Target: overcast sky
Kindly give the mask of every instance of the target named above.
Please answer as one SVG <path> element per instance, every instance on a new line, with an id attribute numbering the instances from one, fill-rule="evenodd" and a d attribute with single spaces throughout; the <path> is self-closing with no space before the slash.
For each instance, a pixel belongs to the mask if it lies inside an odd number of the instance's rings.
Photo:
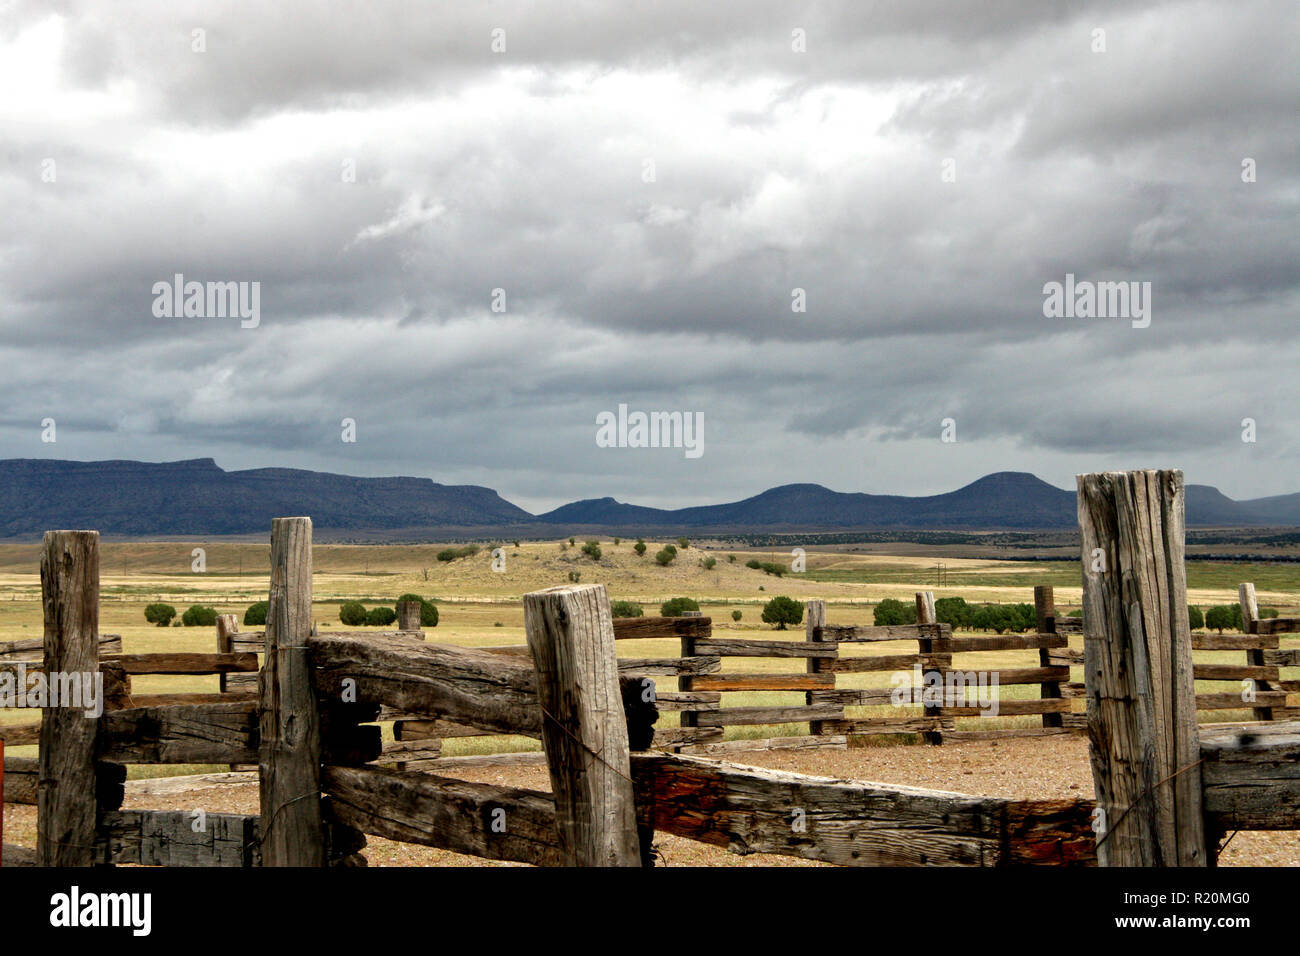
<path id="1" fill-rule="evenodd" d="M 733 500 L 785 482 L 819 482 L 837 490 L 925 494 L 951 490 L 993 470 L 1023 470 L 1070 489 L 1077 471 L 1172 466 L 1237 498 L 1300 491 L 1298 7 L 1276 2 L 811 2 L 334 3 L 0 2 L 0 457 L 214 459 L 225 469 L 285 466 L 487 485 L 532 511 L 596 495 L 664 507 Z M 618 408 L 702 413 L 705 451 L 596 447 L 596 416 Z M 1151 282 L 1151 321 L 1045 317 L 1043 285 L 1076 279 Z M 260 320 L 155 317 L 153 285 L 185 280 L 260 282 Z M 1242 419 L 1256 420 L 1257 442 L 1242 442 Z M 55 419 L 57 441 L 42 442 L 42 420 Z M 356 442 L 342 441 L 342 419 L 356 420 Z"/>

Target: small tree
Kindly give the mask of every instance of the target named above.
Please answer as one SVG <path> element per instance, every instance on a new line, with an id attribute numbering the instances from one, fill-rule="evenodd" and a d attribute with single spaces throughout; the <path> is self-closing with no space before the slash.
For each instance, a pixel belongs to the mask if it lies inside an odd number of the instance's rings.
<path id="1" fill-rule="evenodd" d="M 735 553 L 730 553 L 728 556 L 728 563 L 735 563 L 737 559 Z"/>
<path id="2" fill-rule="evenodd" d="M 575 540 L 572 536 L 568 540 L 568 545 L 571 547 L 575 546 Z"/>
<path id="3" fill-rule="evenodd" d="M 146 621 L 160 627 L 167 627 L 176 615 L 176 607 L 163 603 L 152 603 L 146 606 L 144 613 Z"/>
<path id="4" fill-rule="evenodd" d="M 787 625 L 798 625 L 802 620 L 804 606 L 787 596 L 776 596 L 769 600 L 763 609 L 761 616 L 762 622 L 776 625 L 776 629 L 786 629 Z"/>
<path id="5" fill-rule="evenodd" d="M 339 618 L 342 623 L 349 626 L 361 626 L 365 624 L 367 613 L 365 607 L 358 601 L 347 601 L 340 606 Z"/>
<path id="6" fill-rule="evenodd" d="M 268 602 L 263 601 L 251 605 L 246 611 L 243 620 L 243 624 L 251 626 L 265 626 L 267 614 L 269 606 Z"/>
<path id="7" fill-rule="evenodd" d="M 742 611 L 738 610 L 733 610 L 731 614 L 733 621 L 739 622 L 742 618 Z"/>
<path id="8" fill-rule="evenodd" d="M 684 537 L 679 537 L 677 540 L 677 546 L 684 550 L 689 548 L 690 544 L 688 539 Z"/>
<path id="9" fill-rule="evenodd" d="M 716 557 L 710 556 L 701 561 L 702 566 L 707 570 L 711 570 L 716 566 L 717 562 Z"/>
<path id="10" fill-rule="evenodd" d="M 660 612 L 662 617 L 680 617 L 687 611 L 700 611 L 699 602 L 687 597 L 677 597 L 665 602 L 661 607 Z"/>
<path id="11" fill-rule="evenodd" d="M 948 597 L 935 600 L 936 622 L 941 623 L 946 623 L 955 629 L 970 627 L 973 610 L 967 602 L 961 597 Z"/>
<path id="12" fill-rule="evenodd" d="M 396 613 L 394 609 L 385 605 L 381 605 L 370 609 L 366 612 L 365 623 L 371 626 L 383 626 L 391 624 L 396 620 Z"/>
<path id="13" fill-rule="evenodd" d="M 760 569 L 763 564 L 756 559 L 751 559 L 746 562 L 745 567 L 752 569 Z"/>
<path id="14" fill-rule="evenodd" d="M 582 553 L 586 554 L 594 561 L 598 561 L 602 555 L 601 547 L 597 541 L 592 540 L 584 543 L 582 547 Z"/>
<path id="15" fill-rule="evenodd" d="M 613 545 L 618 547 L 621 543 L 621 537 L 613 537 Z"/>
<path id="16" fill-rule="evenodd" d="M 676 556 L 675 550 L 670 550 L 668 547 L 659 551 L 655 556 L 655 560 L 662 566 L 666 566 L 672 562 Z"/>
<path id="17" fill-rule="evenodd" d="M 897 599 L 887 598 L 881 600 L 876 607 L 874 614 L 874 623 L 878 626 L 895 626 L 909 623 L 907 619 L 907 606 Z M 913 606 L 913 621 L 915 611 Z"/>
<path id="18" fill-rule="evenodd" d="M 1198 607 L 1192 606 L 1188 607 L 1189 626 L 1192 631 L 1203 629 L 1205 626 L 1205 617 L 1202 611 Z"/>
<path id="19" fill-rule="evenodd" d="M 215 626 L 217 615 L 215 608 L 207 606 L 194 605 L 184 612 L 181 619 L 184 626 Z"/>
<path id="20" fill-rule="evenodd" d="M 639 604 L 631 601 L 618 600 L 610 603 L 612 617 L 619 618 L 630 618 L 643 616 L 643 609 Z"/>
<path id="21" fill-rule="evenodd" d="M 1204 622 L 1205 626 L 1220 633 L 1233 626 L 1233 618 L 1230 607 L 1224 606 L 1216 606 L 1209 609 L 1204 615 Z"/>
<path id="22" fill-rule="evenodd" d="M 647 547 L 643 539 L 638 539 L 634 545 L 634 550 L 639 556 L 643 556 L 647 548 Z"/>

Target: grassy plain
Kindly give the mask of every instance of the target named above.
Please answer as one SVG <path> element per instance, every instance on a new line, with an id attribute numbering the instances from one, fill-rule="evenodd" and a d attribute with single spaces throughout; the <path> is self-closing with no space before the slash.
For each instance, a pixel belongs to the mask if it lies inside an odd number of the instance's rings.
<path id="1" fill-rule="evenodd" d="M 401 593 L 416 592 L 439 603 L 440 623 L 429 639 L 467 646 L 524 643 L 522 594 L 568 581 L 575 572 L 581 581 L 606 583 L 612 598 L 639 601 L 651 615 L 666 598 L 682 595 L 696 598 L 719 632 L 756 637 L 802 639 L 802 631 L 774 631 L 759 620 L 762 606 L 772 595 L 826 599 L 830 624 L 871 624 L 874 604 L 886 596 L 908 600 L 921 588 L 975 602 L 1031 602 L 1034 584 L 1054 584 L 1060 614 L 1077 606 L 1081 594 L 1079 565 L 1071 562 L 944 558 L 941 583 L 932 556 L 808 551 L 806 572 L 778 577 L 744 566 L 750 558 L 789 564 L 789 552 L 682 549 L 671 566 L 659 566 L 652 557 L 665 542 L 648 542 L 645 556 L 636 555 L 632 541 L 604 539 L 596 562 L 565 541 L 504 543 L 505 572 L 491 570 L 490 544 L 473 556 L 449 562 L 436 561 L 437 545 L 317 545 L 314 550 L 315 616 L 323 630 L 342 628 L 337 615 L 343 600 L 390 604 Z M 270 549 L 264 544 L 219 540 L 187 542 L 103 542 L 101 546 L 101 632 L 122 634 L 126 652 L 215 651 L 213 628 L 155 627 L 144 622 L 143 608 L 152 601 L 165 601 L 182 610 L 194 603 L 241 616 L 250 603 L 266 599 Z M 1235 603 L 1237 582 L 1255 581 L 1261 603 L 1291 615 L 1300 605 L 1300 565 L 1190 562 L 1188 572 L 1190 601 L 1201 606 Z M 0 544 L 0 642 L 40 636 L 42 628 L 37 544 Z M 1038 666 L 1036 650 L 957 655 L 953 666 L 971 670 Z M 216 691 L 216 677 L 136 677 L 132 688 L 141 693 Z M 519 738 L 487 737 L 447 740 L 445 753 L 453 754 L 536 748 L 536 743 Z M 777 659 L 724 659 L 724 670 L 773 673 L 800 671 L 802 662 Z M 747 692 L 727 695 L 726 706 L 755 706 L 803 703 L 803 693 Z M 676 641 L 620 642 L 620 654 L 636 657 L 677 656 Z M 805 734 L 806 724 L 728 728 L 728 739 Z M 844 655 L 914 653 L 915 641 L 843 647 Z M 962 729 L 1040 723 L 1038 717 L 959 720 Z M 840 687 L 888 686 L 887 674 L 840 674 Z M 1002 700 L 1038 696 L 1037 684 L 1002 687 Z M 1244 664 L 1240 652 L 1197 653 L 1200 661 Z M 1233 682 L 1200 682 L 1199 691 L 1237 691 Z M 30 721 L 30 713 L 0 713 L 0 723 Z M 194 548 L 203 548 L 206 571 L 193 571 Z M 880 716 L 883 709 L 851 708 L 848 716 Z M 1220 719 L 1249 719 L 1249 711 L 1217 713 Z M 709 556 L 717 561 L 711 570 L 701 564 Z M 677 717 L 669 713 L 662 722 L 674 726 Z"/>

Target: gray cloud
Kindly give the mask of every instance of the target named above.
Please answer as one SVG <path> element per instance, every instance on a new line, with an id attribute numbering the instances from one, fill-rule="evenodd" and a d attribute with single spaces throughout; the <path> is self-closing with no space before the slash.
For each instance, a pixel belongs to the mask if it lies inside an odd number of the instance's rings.
<path id="1" fill-rule="evenodd" d="M 1069 487 L 1072 471 L 1171 462 L 1237 496 L 1293 491 L 1296 459 L 1297 150 L 1294 6 L 1277 3 L 987 3 L 966 17 L 937 2 L 726 5 L 672 2 L 642 7 L 584 4 L 581 16 L 519 4 L 432 7 L 381 3 L 321 15 L 308 5 L 15 3 L 0 32 L 4 111 L 0 241 L 0 455 L 163 459 L 212 454 L 226 467 L 286 465 L 486 483 L 527 507 L 602 494 L 669 506 L 741 496 L 787 480 L 905 494 L 947 490 L 989 471 L 1016 467 Z M 1086 279 L 1150 280 L 1156 292 L 1152 327 L 1135 331 L 1125 320 L 1044 319 L 1042 285 L 1071 273 Z M 595 415 L 619 405 L 704 412 L 706 456 L 594 447 Z M 262 326 L 243 331 L 234 320 L 153 318 L 151 286 L 180 272 L 188 278 L 262 282 Z M 1259 445 L 1242 447 L 1240 418 L 1259 419 Z M 957 445 L 937 441 L 942 418 L 958 420 Z M 59 420 L 59 443 L 41 444 L 39 421 Z M 339 442 L 341 418 L 358 420 L 358 444 Z M 790 51 L 792 28 L 807 29 L 808 53 Z M 492 28 L 506 29 L 507 53 L 490 52 Z M 206 29 L 207 52 L 190 51 L 193 28 Z M 1257 161 L 1258 182 L 1241 181 L 1243 158 Z M 792 289 L 805 290 L 807 312 L 791 312 Z M 1107 52 L 1089 49 L 1096 27 L 1106 29 Z M 57 162 L 57 181 L 41 181 L 44 160 Z M 505 290 L 507 312 L 491 311 L 496 288 Z"/>

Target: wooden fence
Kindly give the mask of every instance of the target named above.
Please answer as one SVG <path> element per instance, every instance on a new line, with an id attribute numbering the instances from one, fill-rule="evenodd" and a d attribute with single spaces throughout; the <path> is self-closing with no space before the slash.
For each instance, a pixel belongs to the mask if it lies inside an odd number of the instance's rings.
<path id="1" fill-rule="evenodd" d="M 529 594 L 524 598 L 529 657 L 432 644 L 400 631 L 314 634 L 311 622 L 311 526 L 308 518 L 273 522 L 270 603 L 257 699 L 194 703 L 168 701 L 107 711 L 96 719 L 66 708 L 49 708 L 40 729 L 37 864 L 359 866 L 366 833 L 496 859 L 548 865 L 641 865 L 651 862 L 655 832 L 674 834 L 744 853 L 776 853 L 851 865 L 994 865 L 1039 864 L 1201 865 L 1212 862 L 1222 834 L 1234 829 L 1300 829 L 1300 721 L 1197 727 L 1190 631 L 1177 609 L 1185 605 L 1181 473 L 1140 472 L 1080 478 L 1080 508 L 1084 554 L 1101 549 L 1113 570 L 1084 576 L 1088 718 L 1098 807 L 1085 800 L 1020 801 L 780 773 L 647 749 L 655 742 L 656 696 L 691 720 L 678 731 L 723 727 L 720 695 L 718 659 L 771 654 L 764 642 L 720 643 L 703 617 L 614 625 L 603 585 L 567 586 Z M 550 794 L 374 765 L 384 755 L 377 720 L 383 712 L 541 739 L 552 787 Z M 43 665 L 49 675 L 100 669 L 97 627 L 98 539 L 94 531 L 46 534 L 42 576 L 46 614 Z M 125 764 L 258 763 L 260 813 L 208 815 L 200 828 L 193 813 L 120 809 Z M 615 640 L 661 635 L 671 625 L 684 643 L 681 659 L 619 660 Z M 946 654 L 969 652 L 938 625 L 921 623 L 914 634 L 938 671 Z M 656 695 L 648 673 L 665 668 L 693 683 L 686 690 Z M 824 676 L 825 648 L 803 648 L 811 676 Z M 799 713 L 824 724 L 840 719 L 821 701 Z M 813 622 L 815 645 L 832 644 L 826 624 Z M 104 659 L 103 667 L 126 671 L 125 661 Z M 806 688 L 808 695 L 830 690 L 822 680 Z"/>

